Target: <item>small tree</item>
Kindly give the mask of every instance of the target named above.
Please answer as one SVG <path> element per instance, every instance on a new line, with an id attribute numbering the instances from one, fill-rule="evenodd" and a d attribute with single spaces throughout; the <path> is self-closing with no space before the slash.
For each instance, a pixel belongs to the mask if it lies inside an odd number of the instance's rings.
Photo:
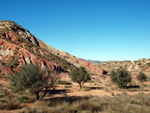
<path id="1" fill-rule="evenodd" d="M 147 81 L 147 76 L 142 72 L 140 72 L 137 77 L 138 80 L 142 83 L 145 81 Z"/>
<path id="2" fill-rule="evenodd" d="M 22 65 L 24 66 L 20 67 L 20 71 L 19 72 L 15 72 L 11 77 L 10 75 L 10 87 L 11 87 L 13 91 L 17 92 L 21 92 L 27 90 L 28 90 L 32 93 L 37 95 L 36 96 L 37 100 L 42 99 L 46 94 L 48 90 L 48 88 L 54 87 L 55 79 L 50 73 L 51 72 L 41 69 L 39 65 L 32 64 L 28 64 L 26 65 Z M 39 93 L 42 92 L 43 92 L 43 96 L 42 94 L 41 99 Z M 46 89 L 45 90 L 45 91 L 42 90 Z"/>
<path id="3" fill-rule="evenodd" d="M 91 78 L 88 72 L 82 67 L 78 68 L 80 69 L 74 69 L 71 73 L 71 78 L 73 82 L 77 82 L 79 84 L 80 88 L 81 90 L 82 88 L 82 87 L 84 84 L 85 83 L 90 80 L 91 80 Z"/>
<path id="4" fill-rule="evenodd" d="M 111 78 L 112 82 L 117 83 L 119 87 L 124 88 L 126 88 L 129 82 L 130 83 L 132 80 L 130 73 L 126 70 L 122 70 L 118 69 L 117 71 L 112 71 L 111 76 Z"/>

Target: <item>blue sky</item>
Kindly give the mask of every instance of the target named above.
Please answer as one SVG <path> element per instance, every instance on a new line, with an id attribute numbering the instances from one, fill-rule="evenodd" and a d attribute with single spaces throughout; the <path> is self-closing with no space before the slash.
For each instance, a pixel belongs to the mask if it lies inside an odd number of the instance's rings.
<path id="1" fill-rule="evenodd" d="M 150 0 L 1 0 L 0 13 L 0 20 L 11 20 L 16 22 L 28 30 L 39 39 L 56 48 L 67 52 L 71 54 L 80 58 L 98 60 L 104 61 L 109 60 L 137 60 L 141 58 L 150 58 Z"/>

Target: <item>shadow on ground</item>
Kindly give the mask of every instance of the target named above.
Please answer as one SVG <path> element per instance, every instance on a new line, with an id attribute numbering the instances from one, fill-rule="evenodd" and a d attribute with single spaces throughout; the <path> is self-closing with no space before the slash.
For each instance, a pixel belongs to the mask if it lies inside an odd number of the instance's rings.
<path id="1" fill-rule="evenodd" d="M 62 103 L 66 102 L 71 104 L 71 103 L 82 100 L 86 100 L 90 98 L 92 98 L 92 96 L 86 96 L 82 97 L 78 96 L 66 96 L 62 97 L 55 97 L 47 99 L 43 99 L 46 101 L 49 101 L 51 103 L 57 103 L 55 104 L 54 104 L 55 106 L 58 102 L 59 104 Z"/>
<path id="2" fill-rule="evenodd" d="M 49 90 L 49 94 L 51 95 L 52 93 L 52 95 L 57 94 L 68 93 L 69 91 L 70 90 L 63 89 L 59 89 L 57 90 Z"/>
<path id="3" fill-rule="evenodd" d="M 140 88 L 140 86 L 138 85 L 131 85 L 126 87 L 128 88 L 126 89 L 135 88 Z"/>
<path id="4" fill-rule="evenodd" d="M 103 87 L 87 87 L 90 88 L 92 90 L 99 89 L 103 89 Z"/>

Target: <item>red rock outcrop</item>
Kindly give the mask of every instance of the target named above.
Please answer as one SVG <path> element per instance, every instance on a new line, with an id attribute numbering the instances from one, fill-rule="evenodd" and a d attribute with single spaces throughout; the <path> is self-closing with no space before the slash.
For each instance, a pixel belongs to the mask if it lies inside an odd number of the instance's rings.
<path id="1" fill-rule="evenodd" d="M 15 36 L 13 35 L 11 31 L 7 31 L 9 32 L 4 32 L 2 35 L 10 40 L 14 42 L 19 43 Z"/>
<path id="2" fill-rule="evenodd" d="M 0 60 L 5 60 L 5 63 L 7 63 L 10 59 L 11 56 L 15 56 L 15 59 L 13 60 L 17 59 L 18 61 L 19 62 L 17 67 L 12 69 L 17 70 L 18 70 L 18 68 L 20 65 L 33 63 L 34 65 L 35 63 L 40 65 L 43 68 L 50 69 L 52 73 L 59 73 L 64 72 L 62 73 L 67 73 L 69 72 L 61 68 L 61 66 L 57 65 L 52 62 L 47 61 L 33 54 L 26 50 L 27 49 L 21 48 L 21 47 L 14 44 L 8 42 L 2 39 L 0 39 Z M 7 67 L 7 70 L 10 70 L 10 72 L 13 70 Z M 18 51 L 19 52 L 15 53 L 13 52 L 16 51 L 16 47 Z M 11 47 L 11 51 L 10 49 Z"/>

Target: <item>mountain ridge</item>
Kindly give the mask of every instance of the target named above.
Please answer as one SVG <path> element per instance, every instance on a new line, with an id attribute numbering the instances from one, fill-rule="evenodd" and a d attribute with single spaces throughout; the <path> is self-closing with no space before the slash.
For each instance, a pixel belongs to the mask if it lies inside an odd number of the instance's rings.
<path id="1" fill-rule="evenodd" d="M 37 38 L 33 35 L 27 30 L 22 27 L 18 24 L 14 22 L 10 21 L 0 21 L 0 43 L 1 41 L 0 50 L 0 60 L 6 63 L 7 65 L 6 68 L 7 66 L 11 67 L 12 70 L 14 70 L 14 67 L 8 66 L 11 64 L 10 61 L 14 62 L 16 60 L 15 69 L 17 66 L 17 68 L 21 65 L 28 63 L 39 63 L 42 67 L 49 68 L 54 71 L 55 69 L 55 72 L 67 72 L 67 73 L 71 71 L 71 69 L 80 67 L 81 66 L 87 69 L 90 73 L 99 74 L 104 74 L 105 72 L 104 70 L 90 63 L 71 55 L 68 53 L 57 49 L 50 46 Z M 10 63 L 7 64 L 7 61 L 8 62 Z M 18 56 L 19 58 L 15 57 Z M 15 48 L 10 48 L 13 47 Z M 15 55 L 13 54 L 16 53 Z"/>

